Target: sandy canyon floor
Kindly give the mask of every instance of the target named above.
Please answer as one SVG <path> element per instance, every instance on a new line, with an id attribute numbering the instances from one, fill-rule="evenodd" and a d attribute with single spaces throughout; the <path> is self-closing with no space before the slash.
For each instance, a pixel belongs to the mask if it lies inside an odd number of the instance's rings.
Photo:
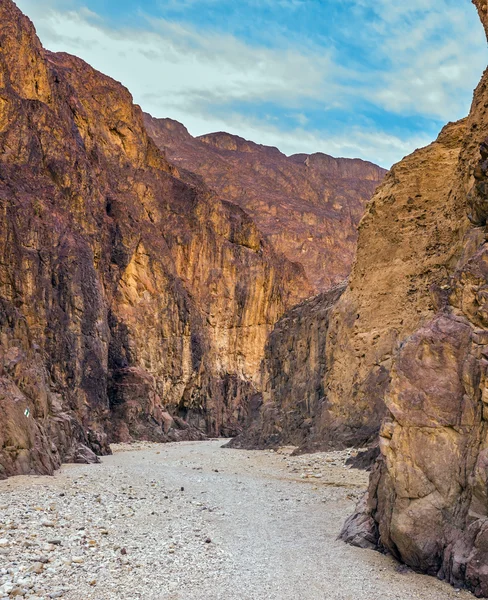
<path id="1" fill-rule="evenodd" d="M 0 598 L 95 600 L 376 600 L 412 599 L 441 600 L 474 598 L 435 579 L 413 573 L 381 554 L 349 547 L 336 539 L 341 527 L 366 486 L 367 473 L 343 467 L 346 453 L 328 453 L 291 457 L 289 448 L 278 452 L 254 452 L 221 448 L 223 441 L 213 441 L 160 445 L 147 443 L 114 447 L 114 455 L 103 459 L 101 465 L 66 465 L 53 477 L 17 477 L 0 483 Z"/>

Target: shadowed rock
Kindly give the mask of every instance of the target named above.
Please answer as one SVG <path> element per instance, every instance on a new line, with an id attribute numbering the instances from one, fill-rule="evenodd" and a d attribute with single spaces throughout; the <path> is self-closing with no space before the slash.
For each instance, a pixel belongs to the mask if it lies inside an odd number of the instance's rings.
<path id="1" fill-rule="evenodd" d="M 255 402 L 248 416 L 248 422 L 243 433 L 229 442 L 228 446 L 236 448 L 261 448 L 294 445 L 300 447 L 301 451 L 319 450 L 330 447 L 330 441 L 317 431 L 321 416 L 326 406 L 325 384 L 327 372 L 326 355 L 327 332 L 330 315 L 346 286 L 341 285 L 328 292 L 319 295 L 292 308 L 278 321 L 267 342 L 263 364 L 263 392 Z"/>

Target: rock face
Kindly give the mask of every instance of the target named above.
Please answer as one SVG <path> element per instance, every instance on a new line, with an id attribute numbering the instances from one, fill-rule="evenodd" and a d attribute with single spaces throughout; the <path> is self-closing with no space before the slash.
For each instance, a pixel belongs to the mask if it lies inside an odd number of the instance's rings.
<path id="1" fill-rule="evenodd" d="M 484 0 L 472 0 L 477 9 L 482 23 L 488 38 L 488 6 Z"/>
<path id="2" fill-rule="evenodd" d="M 393 353 L 396 347 L 420 325 L 435 314 L 448 282 L 448 274 L 463 246 L 463 233 L 469 228 L 464 204 L 451 191 L 456 181 L 456 168 L 467 124 L 463 121 L 446 127 L 435 142 L 395 165 L 375 194 L 361 223 L 357 257 L 348 286 L 343 295 L 322 295 L 295 308 L 279 323 L 270 338 L 272 353 L 268 345 L 265 374 L 266 386 L 265 401 L 249 432 L 238 438 L 235 443 L 249 447 L 260 447 L 278 442 L 292 443 L 308 449 L 337 448 L 370 444 L 376 439 L 386 410 L 384 396 L 389 384 Z M 292 433 L 288 426 L 280 427 L 280 418 L 288 420 L 287 414 L 305 423 Z M 303 346 L 310 357 L 302 360 L 299 355 Z M 311 344 L 313 335 L 318 342 Z M 317 403 L 317 391 L 321 400 Z"/>
<path id="3" fill-rule="evenodd" d="M 459 181 L 457 170 L 464 138 L 469 132 L 468 123 L 462 121 L 445 127 L 435 142 L 428 147 L 417 151 L 393 167 L 374 197 L 361 223 L 357 259 L 353 268 L 349 285 L 330 318 L 328 348 L 327 407 L 322 416 L 320 427 L 324 436 L 341 446 L 370 443 L 376 436 L 385 412 L 384 399 L 389 383 L 394 351 L 421 325 L 434 317 L 448 290 L 449 276 L 463 247 L 463 236 L 469 225 L 464 204 L 466 192 L 454 190 Z"/>
<path id="4" fill-rule="evenodd" d="M 261 397 L 257 398 L 248 416 L 249 420 L 243 432 L 229 443 L 228 447 L 247 448 L 257 448 L 276 447 L 283 445 L 295 445 L 303 450 L 318 449 L 323 447 L 321 432 L 316 429 L 325 401 L 325 387 L 327 371 L 326 357 L 327 353 L 326 344 L 330 313 L 346 287 L 340 286 L 304 302 L 291 309 L 279 320 L 267 341 L 262 369 L 263 373 L 263 389 Z"/>
<path id="5" fill-rule="evenodd" d="M 312 293 L 301 268 L 276 254 L 251 220 L 237 205 L 221 201 L 194 177 L 171 166 L 146 132 L 141 111 L 124 87 L 70 55 L 49 53 L 41 47 L 32 24 L 10 0 L 0 1 L 0 476 L 33 472 L 49 473 L 64 460 L 96 460 L 96 455 L 109 451 L 108 441 L 143 437 L 155 440 L 179 439 L 239 433 L 243 412 L 260 379 L 260 363 L 268 333 L 285 310 Z"/>
<path id="6" fill-rule="evenodd" d="M 303 266 L 315 292 L 322 292 L 342 282 L 349 274 L 354 256 L 357 238 L 357 227 L 365 206 L 387 171 L 375 165 L 358 159 L 338 159 L 322 154 L 285 156 L 276 148 L 259 145 L 227 133 L 215 133 L 195 138 L 191 136 L 183 125 L 170 119 L 156 119 L 146 114 L 145 121 L 148 132 L 173 163 L 200 175 L 207 185 L 222 197 L 241 207 L 250 215 L 278 253 Z"/>
<path id="7" fill-rule="evenodd" d="M 361 378 L 356 380 L 360 404 L 375 403 L 375 398 L 362 383 L 380 365 L 387 370 L 387 383 L 378 395 L 385 403 L 385 416 L 380 433 L 381 456 L 372 474 L 367 496 L 344 527 L 342 538 L 354 544 L 385 549 L 415 569 L 443 578 L 457 586 L 465 586 L 479 596 L 488 597 L 488 394 L 487 389 L 488 347 L 488 259 L 487 248 L 488 188 L 488 76 L 486 72 L 476 91 L 469 118 L 446 128 L 435 145 L 416 153 L 395 167 L 375 198 L 361 227 L 358 258 L 351 284 L 337 305 L 338 332 L 360 328 L 347 345 L 332 352 L 335 359 L 352 361 Z M 378 307 L 383 314 L 387 305 L 390 325 L 383 329 L 361 326 L 363 315 L 377 298 L 372 292 L 372 275 L 362 270 L 369 247 L 375 247 L 367 228 L 377 231 L 381 221 L 381 203 L 389 198 L 400 199 L 399 211 L 393 211 L 388 238 L 397 240 L 397 250 L 383 270 L 383 277 L 390 277 L 393 294 Z M 422 240 L 424 228 L 430 229 L 432 248 L 417 271 L 412 295 L 399 284 L 398 271 Z M 331 378 L 331 389 L 345 391 L 348 409 L 338 410 L 338 401 L 331 403 L 329 424 L 339 421 L 353 410 L 351 388 L 339 383 L 340 368 Z M 475 2 L 486 28 L 487 22 L 486 3 Z M 407 195 L 411 198 L 410 211 L 423 210 L 410 225 Z M 376 354 L 366 348 L 379 332 Z M 437 229 L 432 227 L 437 213 Z M 353 324 L 353 313 L 360 315 Z M 407 241 L 413 244 L 409 253 Z"/>

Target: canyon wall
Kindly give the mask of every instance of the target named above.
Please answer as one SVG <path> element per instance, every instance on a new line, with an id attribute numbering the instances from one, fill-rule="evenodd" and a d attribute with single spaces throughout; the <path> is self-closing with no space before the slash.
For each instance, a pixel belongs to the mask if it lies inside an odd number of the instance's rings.
<path id="1" fill-rule="evenodd" d="M 146 114 L 145 119 L 147 130 L 157 144 L 174 164 L 197 174 L 222 197 L 241 207 L 250 215 L 278 253 L 303 266 L 308 279 L 316 293 L 325 291 L 343 281 L 349 274 L 354 257 L 357 239 L 357 226 L 363 214 L 365 206 L 387 171 L 371 163 L 357 159 L 334 158 L 320 153 L 310 155 L 298 154 L 287 157 L 276 148 L 260 145 L 226 133 L 215 133 L 193 138 L 183 125 L 170 119 L 156 119 Z"/>
<path id="2" fill-rule="evenodd" d="M 331 316 L 328 337 L 327 406 L 320 419 L 324 437 L 333 439 L 336 445 L 365 444 L 375 438 L 385 412 L 384 397 L 388 387 L 394 352 L 420 325 L 429 321 L 436 314 L 448 290 L 449 276 L 463 247 L 463 236 L 469 225 L 464 204 L 465 192 L 454 189 L 459 181 L 457 170 L 460 154 L 469 126 L 466 121 L 447 125 L 433 144 L 414 153 L 393 167 L 373 198 L 360 225 L 358 251 L 348 287 Z"/>
<path id="3" fill-rule="evenodd" d="M 236 439 L 233 445 L 252 448 L 281 443 L 295 444 L 306 450 L 368 445 L 376 440 L 386 410 L 384 396 L 389 384 L 394 350 L 422 323 L 432 318 L 446 293 L 449 274 L 463 246 L 463 236 L 469 225 L 462 199 L 451 191 L 457 179 L 456 169 L 467 126 L 466 120 L 445 127 L 436 142 L 416 152 L 394 167 L 377 190 L 361 222 L 357 256 L 350 278 L 350 282 L 342 296 L 323 294 L 294 308 L 280 321 L 270 337 L 264 367 L 265 387 L 262 410 L 256 414 L 251 427 Z M 292 415 L 296 426 L 280 428 L 279 419 L 289 422 L 287 415 Z M 300 356 L 303 347 L 306 356 L 303 361 Z"/>
<path id="4" fill-rule="evenodd" d="M 155 440 L 190 439 L 204 435 L 231 435 L 240 431 L 242 415 L 260 380 L 260 364 L 267 335 L 286 309 L 312 294 L 301 267 L 276 254 L 249 216 L 233 203 L 222 201 L 197 178 L 171 165 L 146 132 L 141 111 L 125 88 L 75 57 L 43 50 L 32 25 L 10 0 L 0 1 L 0 477 L 18 473 L 51 473 L 63 460 L 96 461 L 96 455 L 109 452 L 108 441 L 142 437 Z"/>
<path id="5" fill-rule="evenodd" d="M 488 596 L 488 408 L 487 375 L 488 359 L 487 267 L 488 169 L 488 73 L 485 73 L 476 91 L 468 119 L 446 127 L 436 143 L 397 164 L 374 199 L 361 227 L 357 261 L 349 287 L 337 305 L 337 332 L 349 331 L 348 344 L 339 344 L 331 353 L 334 360 L 353 360 L 358 374 L 352 379 L 360 393 L 357 402 L 352 403 L 351 384 L 340 382 L 341 364 L 333 367 L 328 425 L 343 427 L 346 413 L 376 399 L 362 383 L 382 365 L 388 371 L 388 383 L 378 391 L 386 409 L 380 433 L 380 457 L 372 472 L 368 494 L 345 526 L 341 537 L 350 543 L 388 551 L 413 568 L 445 579 L 457 587 L 466 587 L 482 598 Z M 376 247 L 382 220 L 391 232 L 380 234 L 380 244 L 387 237 L 396 241 L 391 260 L 386 263 L 381 277 L 391 279 L 392 297 L 378 304 L 384 320 L 371 320 L 372 326 L 356 330 L 364 312 L 382 299 L 373 293 L 378 287 L 377 277 L 363 269 L 370 248 Z M 412 292 L 397 278 L 404 264 L 409 265 L 408 242 L 416 249 L 425 226 L 430 227 L 431 247 L 423 247 L 422 272 L 418 270 L 404 284 L 412 284 Z M 405 197 L 406 201 L 398 211 L 381 216 L 381 201 Z M 486 29 L 488 21 L 486 3 L 474 0 Z M 375 349 L 367 349 L 378 334 L 377 346 L 389 345 L 375 356 Z M 339 393 L 345 391 L 348 409 L 340 407 Z M 437 226 L 434 231 L 432 218 L 437 214 Z M 383 329 L 388 314 L 391 325 Z M 421 207 L 424 213 L 411 213 Z M 410 225 L 409 215 L 416 216 Z"/>
<path id="6" fill-rule="evenodd" d="M 256 449 L 286 445 L 296 445 L 304 452 L 324 448 L 322 430 L 317 428 L 326 400 L 325 388 L 327 373 L 327 334 L 330 316 L 346 286 L 342 285 L 308 300 L 290 309 L 278 322 L 268 338 L 262 368 L 262 394 L 256 399 L 242 433 L 228 443 L 228 447 Z"/>

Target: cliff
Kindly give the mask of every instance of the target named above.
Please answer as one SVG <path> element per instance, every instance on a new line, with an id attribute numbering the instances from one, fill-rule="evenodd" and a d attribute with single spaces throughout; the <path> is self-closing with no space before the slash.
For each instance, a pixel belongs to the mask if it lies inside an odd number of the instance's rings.
<path id="1" fill-rule="evenodd" d="M 322 430 L 316 429 L 326 401 L 325 387 L 327 372 L 327 334 L 330 316 L 346 286 L 342 285 L 308 300 L 290 309 L 276 324 L 267 341 L 262 366 L 262 393 L 252 406 L 243 432 L 228 443 L 229 447 L 250 449 L 294 445 L 303 450 L 322 448 Z"/>
<path id="2" fill-rule="evenodd" d="M 51 473 L 63 460 L 94 461 L 97 455 L 109 452 L 108 441 L 142 437 L 160 441 L 239 433 L 246 404 L 253 395 L 260 378 L 259 368 L 267 335 L 286 309 L 312 293 L 301 268 L 278 256 L 248 215 L 234 204 L 222 201 L 194 176 L 171 165 L 146 132 L 141 111 L 125 88 L 77 58 L 43 50 L 32 25 L 11 0 L 0 0 L 0 420 L 0 476 L 28 472 Z"/>
<path id="3" fill-rule="evenodd" d="M 368 494 L 345 526 L 341 537 L 353 544 L 387 550 L 416 570 L 435 575 L 459 587 L 465 586 L 479 596 L 488 596 L 488 482 L 487 377 L 488 337 L 487 300 L 488 135 L 488 72 L 477 87 L 468 119 L 447 127 L 433 145 L 412 155 L 396 166 L 376 195 L 361 226 L 358 256 L 349 287 L 335 308 L 338 323 L 333 332 L 347 332 L 350 342 L 336 345 L 331 354 L 333 361 L 351 361 L 358 375 L 340 383 L 341 365 L 333 365 L 330 383 L 332 396 L 328 424 L 344 428 L 348 413 L 355 414 L 357 405 L 376 405 L 376 394 L 385 414 L 380 433 L 381 456 L 372 473 Z M 380 279 L 389 281 L 391 296 L 386 283 L 380 289 L 386 296 L 377 296 L 378 276 L 365 271 L 369 250 L 396 239 L 390 260 L 385 260 Z M 371 392 L 364 382 L 380 368 L 387 370 L 387 384 Z M 418 257 L 421 267 L 412 271 L 409 266 L 420 241 L 422 252 Z M 485 28 L 488 22 L 486 3 L 475 1 Z M 422 248 L 423 232 L 430 231 L 431 243 Z M 382 219 L 391 230 L 378 235 Z M 339 391 L 344 393 L 347 408 L 340 408 Z M 383 210 L 391 197 L 392 201 L 388 216 Z M 378 336 L 375 348 L 366 349 Z M 355 422 L 362 425 L 366 422 L 358 417 Z M 362 315 L 372 321 L 368 327 Z"/>
<path id="4" fill-rule="evenodd" d="M 435 142 L 426 148 L 419 150 L 393 167 L 374 197 L 360 225 L 357 259 L 353 268 L 349 285 L 330 319 L 328 348 L 327 407 L 322 416 L 322 434 L 340 445 L 369 443 L 376 435 L 385 412 L 384 397 L 389 383 L 393 353 L 417 328 L 435 315 L 446 293 L 449 276 L 463 247 L 463 235 L 469 226 L 462 192 L 454 193 L 458 181 L 457 168 L 464 139 L 469 130 L 468 123 L 462 121 L 445 127 Z"/>
<path id="5" fill-rule="evenodd" d="M 215 133 L 195 138 L 191 136 L 183 125 L 170 119 L 156 119 L 145 113 L 145 122 L 149 133 L 172 162 L 178 166 L 198 174 L 210 188 L 216 190 L 220 196 L 239 206 L 249 214 L 277 252 L 293 262 L 303 265 L 308 279 L 316 293 L 324 291 L 343 281 L 349 274 L 354 257 L 357 238 L 357 226 L 363 214 L 365 205 L 387 172 L 374 164 L 357 159 L 334 158 L 320 153 L 311 155 L 301 154 L 287 157 L 276 148 L 259 145 L 227 133 Z"/>
<path id="6" fill-rule="evenodd" d="M 275 439 L 311 450 L 332 447 L 363 446 L 376 440 L 385 410 L 384 395 L 388 386 L 394 349 L 422 323 L 436 313 L 436 296 L 442 295 L 448 280 L 448 274 L 462 248 L 463 232 L 469 227 L 465 207 L 450 191 L 456 180 L 456 167 L 467 124 L 463 122 L 446 126 L 437 141 L 395 165 L 375 194 L 359 227 L 360 232 L 357 255 L 348 286 L 341 298 L 336 294 L 322 295 L 291 310 L 271 334 L 272 353 L 268 344 L 267 359 L 264 365 L 264 379 L 267 383 L 262 411 L 258 413 L 252 427 L 253 435 L 243 434 L 235 443 L 249 447 L 268 445 Z M 279 414 L 285 421 L 289 412 L 301 414 L 294 431 L 286 426 L 278 437 L 271 433 L 276 430 Z M 308 357 L 302 361 L 297 354 L 304 345 Z"/>

